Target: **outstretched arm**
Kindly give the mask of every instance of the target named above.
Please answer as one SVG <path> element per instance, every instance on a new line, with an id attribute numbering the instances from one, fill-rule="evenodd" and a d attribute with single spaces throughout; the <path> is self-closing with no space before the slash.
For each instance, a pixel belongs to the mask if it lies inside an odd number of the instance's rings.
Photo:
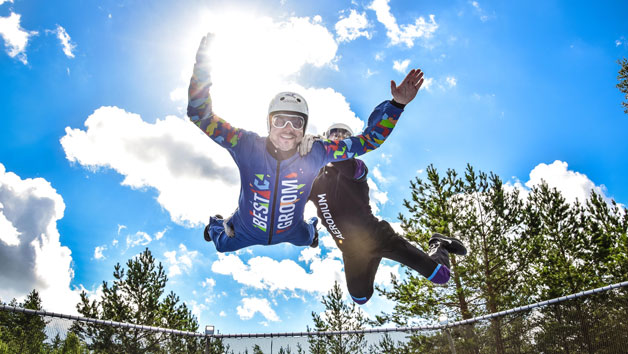
<path id="1" fill-rule="evenodd" d="M 188 101 L 187 114 L 190 120 L 209 136 L 213 140 L 222 146 L 228 149 L 234 148 L 243 134 L 243 130 L 233 127 L 226 121 L 214 114 L 209 90 L 212 85 L 210 71 L 210 63 L 209 48 L 214 34 L 208 33 L 201 41 L 196 56 L 196 61 L 190 83 L 188 93 Z"/>
<path id="2" fill-rule="evenodd" d="M 398 87 L 394 81 L 391 81 L 391 93 L 393 97 L 393 101 L 386 101 L 377 106 L 371 114 L 368 120 L 368 125 L 362 134 L 349 138 L 339 142 L 325 141 L 322 142 L 326 151 L 326 162 L 331 162 L 343 160 L 364 154 L 377 148 L 385 141 L 392 131 L 396 124 L 406 104 L 410 103 L 416 96 L 420 88 L 424 81 L 423 76 L 423 72 L 419 69 L 412 69 L 406 76 Z"/>

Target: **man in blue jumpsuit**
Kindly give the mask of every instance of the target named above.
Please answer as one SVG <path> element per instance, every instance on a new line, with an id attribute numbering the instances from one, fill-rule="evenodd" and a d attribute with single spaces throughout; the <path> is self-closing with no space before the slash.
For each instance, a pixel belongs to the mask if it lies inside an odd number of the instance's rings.
<path id="1" fill-rule="evenodd" d="M 346 160 L 378 148 L 391 133 L 403 110 L 403 106 L 413 100 L 423 82 L 423 72 L 418 69 L 411 70 L 399 86 L 391 81 L 392 100 L 383 102 L 376 107 L 369 118 L 369 124 L 362 134 L 339 142 L 327 141 L 317 141 L 313 143 L 310 154 L 301 157 L 296 149 L 302 141 L 306 129 L 309 112 L 304 98 L 298 94 L 290 92 L 279 93 L 271 102 L 267 118 L 269 137 L 261 137 L 255 133 L 234 127 L 214 113 L 209 92 L 211 81 L 209 66 L 210 60 L 207 51 L 213 35 L 209 34 L 201 42 L 196 57 L 196 62 L 189 87 L 188 118 L 213 140 L 229 152 L 239 169 L 241 187 L 237 209 L 228 220 L 212 216 L 206 230 L 206 239 L 213 242 L 218 252 L 234 251 L 252 245 L 268 245 L 286 242 L 299 246 L 308 246 L 315 242 L 317 218 L 303 221 L 303 211 L 314 180 L 321 168 L 330 162 Z"/>
<path id="2" fill-rule="evenodd" d="M 369 188 L 367 182 L 368 168 L 362 160 L 354 158 L 347 160 L 331 163 L 322 168 L 314 183 L 309 198 L 316 205 L 318 216 L 342 252 L 347 287 L 352 298 L 358 304 L 365 304 L 373 294 L 373 284 L 377 270 L 382 258 L 388 258 L 410 267 L 434 283 L 446 283 L 450 277 L 450 267 L 449 254 L 465 255 L 467 251 L 461 241 L 435 232 L 429 241 L 428 255 L 397 234 L 388 223 L 375 217 L 372 213 L 369 201 Z M 350 138 L 352 133 L 349 127 L 341 123 L 330 126 L 325 135 L 327 139 L 338 142 Z"/>

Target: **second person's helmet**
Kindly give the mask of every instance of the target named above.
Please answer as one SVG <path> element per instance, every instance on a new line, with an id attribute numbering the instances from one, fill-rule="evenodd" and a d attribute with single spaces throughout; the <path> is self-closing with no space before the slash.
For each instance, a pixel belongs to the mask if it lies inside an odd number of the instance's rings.
<path id="1" fill-rule="evenodd" d="M 343 140 L 353 135 L 353 133 L 351 129 L 347 124 L 341 123 L 335 123 L 330 126 L 325 133 L 325 138 L 329 139 L 332 134 L 337 134 L 342 138 L 339 140 Z"/>

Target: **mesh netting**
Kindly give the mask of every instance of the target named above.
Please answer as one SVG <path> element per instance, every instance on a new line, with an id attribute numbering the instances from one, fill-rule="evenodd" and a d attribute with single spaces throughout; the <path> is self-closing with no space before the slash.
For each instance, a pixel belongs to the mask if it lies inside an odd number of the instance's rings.
<path id="1" fill-rule="evenodd" d="M 549 301 L 467 320 L 422 327 L 376 328 L 358 331 L 237 334 L 216 334 L 208 336 L 204 334 L 90 319 L 21 309 L 7 306 L 0 308 L 0 353 L 36 352 L 49 353 L 235 353 L 484 353 L 628 353 L 628 291 L 627 282 L 613 288 Z"/>

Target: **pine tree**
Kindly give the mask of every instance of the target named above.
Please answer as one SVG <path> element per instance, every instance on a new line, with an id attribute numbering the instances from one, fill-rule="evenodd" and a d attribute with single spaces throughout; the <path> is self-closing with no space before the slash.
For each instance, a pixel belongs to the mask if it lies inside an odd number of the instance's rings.
<path id="1" fill-rule="evenodd" d="M 197 321 L 185 304 L 179 302 L 179 297 L 172 292 L 166 296 L 163 296 L 167 281 L 167 276 L 161 263 L 156 264 L 155 260 L 150 251 L 147 249 L 137 257 L 127 261 L 125 270 L 118 262 L 114 268 L 114 280 L 111 285 L 103 281 L 103 295 L 100 301 L 95 300 L 90 302 L 85 292 L 81 292 L 81 301 L 77 306 L 78 311 L 86 317 L 123 322 L 188 331 L 196 331 L 198 327 Z M 117 353 L 198 352 L 202 352 L 203 348 L 201 341 L 195 338 L 179 337 L 148 331 L 82 323 L 76 322 L 73 330 L 84 340 L 89 337 L 90 349 L 98 352 Z"/>
<path id="2" fill-rule="evenodd" d="M 322 299 L 322 303 L 325 307 L 325 312 L 321 314 L 312 312 L 315 331 L 337 331 L 362 330 L 368 321 L 353 301 L 349 306 L 344 300 L 344 294 L 338 282 L 335 282 L 333 288 Z M 341 334 L 322 337 L 315 337 L 313 336 L 308 339 L 311 353 L 324 353 L 337 354 L 362 353 L 365 345 L 364 334 L 353 334 L 351 335 Z"/>
<path id="3" fill-rule="evenodd" d="M 0 311 L 0 342 L 3 342 L 8 349 L 8 353 L 39 353 L 47 350 L 47 345 L 43 342 L 48 338 L 45 332 L 46 322 L 41 316 L 17 312 L 8 312 Z M 41 301 L 38 291 L 34 289 L 27 295 L 26 300 L 22 303 L 18 303 L 14 298 L 9 304 L 10 306 L 36 310 L 42 310 Z"/>
<path id="4" fill-rule="evenodd" d="M 557 189 L 548 187 L 547 183 L 543 183 L 533 188 L 529 196 L 530 209 L 527 210 L 539 220 L 542 250 L 533 261 L 533 277 L 528 278 L 528 283 L 536 287 L 536 292 L 541 299 L 548 299 L 583 291 L 600 285 L 603 278 L 596 273 L 601 268 L 599 264 L 604 262 L 606 251 L 595 245 L 596 238 L 587 233 L 587 221 L 588 215 L 579 201 L 569 204 Z M 542 334 L 548 334 L 546 339 L 537 341 L 544 351 L 566 351 L 574 342 L 583 352 L 592 352 L 594 338 L 590 334 L 590 319 L 585 314 L 589 312 L 582 299 L 557 307 L 548 307 L 541 310 L 551 321 L 544 321 Z M 604 240 L 598 237 L 598 246 L 604 244 Z"/>
<path id="5" fill-rule="evenodd" d="M 434 167 L 430 165 L 427 169 L 427 182 L 416 177 L 415 181 L 410 181 L 412 194 L 411 200 L 404 200 L 404 205 L 410 214 L 409 218 L 400 213 L 401 226 L 405 233 L 403 236 L 426 250 L 428 241 L 433 232 L 437 232 L 447 235 L 453 235 L 453 226 L 461 211 L 455 204 L 462 192 L 463 182 L 454 170 L 448 170 L 442 178 Z M 413 317 L 424 318 L 428 317 L 437 318 L 439 314 L 452 304 L 456 304 L 465 319 L 471 317 L 467 300 L 462 289 L 456 287 L 460 284 L 459 273 L 460 267 L 455 256 L 451 256 L 451 263 L 453 271 L 453 286 L 443 287 L 438 287 L 412 270 L 406 269 L 406 279 L 402 281 L 393 276 L 391 291 L 376 287 L 381 294 L 396 303 L 393 314 L 383 314 L 377 317 L 379 323 L 392 322 L 398 325 L 407 325 Z"/>
<path id="6" fill-rule="evenodd" d="M 616 86 L 625 96 L 626 101 L 621 103 L 625 107 L 624 113 L 628 113 L 628 59 L 624 58 L 618 61 L 618 63 L 621 67 L 618 73 L 617 80 L 618 78 L 619 82 Z"/>
<path id="7" fill-rule="evenodd" d="M 468 256 L 459 259 L 452 255 L 452 278 L 446 286 L 437 286 L 408 269 L 406 279 L 401 281 L 393 277 L 392 290 L 378 288 L 381 294 L 396 302 L 393 313 L 377 316 L 380 323 L 391 321 L 399 325 L 404 325 L 416 319 L 427 319 L 436 324 L 439 314 L 445 313 L 450 320 L 468 319 L 474 316 L 501 311 L 526 301 L 522 277 L 534 252 L 539 252 L 534 245 L 536 233 L 524 224 L 523 203 L 516 189 L 506 189 L 498 175 L 478 172 L 468 165 L 463 179 L 453 170 L 447 170 L 442 178 L 433 166 L 428 166 L 426 182 L 418 178 L 411 184 L 412 198 L 403 202 L 411 216 L 399 215 L 406 238 L 424 247 L 433 231 L 461 238 L 468 248 Z M 499 319 L 491 321 L 490 332 L 484 333 L 469 327 L 459 328 L 452 334 L 460 338 L 461 345 L 471 352 L 480 352 L 483 345 L 494 347 L 499 351 L 504 349 L 503 338 L 504 329 Z M 436 338 L 418 338 L 409 345 L 421 345 L 415 350 L 425 350 L 439 346 L 448 346 L 447 342 Z"/>
<path id="8" fill-rule="evenodd" d="M 369 354 L 378 354 L 382 353 L 391 354 L 407 354 L 411 353 L 410 348 L 404 343 L 400 341 L 394 341 L 388 333 L 385 333 L 381 340 L 376 344 L 369 346 Z"/>

